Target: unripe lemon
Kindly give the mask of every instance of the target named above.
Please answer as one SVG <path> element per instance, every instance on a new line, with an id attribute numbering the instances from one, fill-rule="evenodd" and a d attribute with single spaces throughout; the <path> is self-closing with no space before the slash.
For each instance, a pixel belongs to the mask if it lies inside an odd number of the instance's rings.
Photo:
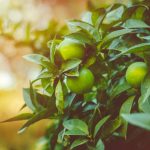
<path id="1" fill-rule="evenodd" d="M 140 86 L 142 81 L 143 81 L 145 77 L 148 72 L 148 68 L 146 64 L 147 63 L 141 62 L 134 62 L 136 63 L 132 63 L 128 68 L 126 72 L 126 79 L 129 84 L 134 87 L 135 87 L 135 88 Z"/>
<path id="2" fill-rule="evenodd" d="M 82 59 L 84 56 L 84 51 L 85 53 L 84 46 L 82 44 L 78 43 L 73 40 L 69 39 L 64 39 L 60 44 L 58 48 L 58 50 L 61 56 L 64 60 L 66 60 L 74 58 Z"/>
<path id="3" fill-rule="evenodd" d="M 92 88 L 94 81 L 94 76 L 92 72 L 88 69 L 86 68 L 82 68 L 79 72 L 79 76 L 77 77 L 67 77 L 67 85 L 69 89 L 73 92 L 78 94 L 87 92 Z"/>

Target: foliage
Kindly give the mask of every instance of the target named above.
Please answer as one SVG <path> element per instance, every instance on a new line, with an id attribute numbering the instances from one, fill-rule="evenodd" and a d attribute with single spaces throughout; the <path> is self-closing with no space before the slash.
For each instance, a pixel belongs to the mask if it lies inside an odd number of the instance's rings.
<path id="1" fill-rule="evenodd" d="M 80 149 L 99 150 L 112 149 L 108 146 L 117 141 L 119 142 L 118 137 L 128 140 L 127 145 L 132 144 L 133 139 L 138 139 L 138 145 L 142 145 L 143 140 L 140 140 L 139 136 L 145 134 L 146 130 L 150 130 L 150 119 L 149 115 L 150 109 L 150 76 L 149 72 L 139 88 L 133 88 L 125 81 L 125 74 L 128 67 L 131 63 L 138 61 L 144 62 L 150 67 L 149 58 L 150 60 L 150 30 L 149 5 L 145 2 L 134 5 L 128 7 L 122 4 L 115 4 L 106 8 L 100 8 L 92 12 L 87 13 L 83 20 L 72 20 L 68 22 L 70 33 L 63 38 L 69 38 L 83 44 L 85 47 L 86 54 L 81 61 L 73 59 L 65 61 L 56 56 L 60 41 L 56 39 L 48 42 L 48 46 L 50 50 L 50 56 L 46 57 L 38 54 L 33 54 L 25 56 L 25 59 L 38 64 L 41 65 L 41 71 L 38 77 L 33 81 L 31 81 L 29 88 L 23 90 L 25 103 L 25 107 L 29 107 L 33 113 L 20 115 L 15 119 L 29 119 L 18 132 L 22 132 L 27 128 L 34 123 L 42 119 L 51 119 L 54 121 L 53 125 L 48 128 L 45 137 L 47 141 L 43 149 L 47 150 L 50 149 L 54 150 L 71 149 L 82 150 Z M 87 67 L 93 72 L 95 79 L 94 85 L 90 92 L 78 94 L 70 92 L 66 84 L 66 80 L 67 76 L 77 77 L 79 74 L 79 69 L 83 67 Z M 128 126 L 128 122 L 134 125 L 146 129 L 144 130 L 132 126 Z M 12 121 L 16 120 L 12 117 Z M 138 149 L 136 146 L 133 148 Z"/>

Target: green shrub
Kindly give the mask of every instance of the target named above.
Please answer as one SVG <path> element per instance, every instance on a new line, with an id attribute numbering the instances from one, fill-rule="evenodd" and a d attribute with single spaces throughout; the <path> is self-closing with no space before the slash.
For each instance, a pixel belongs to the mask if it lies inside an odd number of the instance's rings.
<path id="1" fill-rule="evenodd" d="M 88 12 L 82 20 L 72 20 L 67 23 L 71 32 L 62 39 L 55 39 L 48 42 L 49 52 L 49 57 L 47 57 L 37 54 L 26 55 L 24 58 L 41 66 L 41 71 L 39 75 L 35 80 L 30 82 L 30 87 L 23 90 L 24 99 L 25 103 L 24 107 L 28 107 L 34 112 L 32 113 L 22 114 L 7 121 L 27 119 L 27 121 L 19 131 L 22 132 L 28 127 L 34 123 L 42 119 L 50 119 L 54 121 L 53 125 L 48 128 L 44 139 L 46 140 L 43 150 L 65 150 L 69 149 L 84 150 L 93 150 L 114 149 L 122 147 L 130 149 L 147 149 L 148 142 L 145 138 L 150 137 L 147 130 L 150 130 L 150 76 L 149 72 L 150 62 L 150 16 L 149 3 L 144 2 L 134 5 L 128 7 L 122 4 L 115 4 L 106 8 L 100 8 L 92 12 Z M 79 74 L 79 70 L 84 67 L 89 69 L 92 73 L 94 77 L 94 83 L 92 87 L 90 87 L 89 91 L 76 93 L 71 92 L 66 83 L 66 78 L 78 78 Z M 77 43 L 83 45 L 85 53 L 81 59 L 77 58 L 72 58 L 64 60 L 59 56 L 58 51 L 60 44 L 64 39 L 71 39 Z M 125 76 L 128 66 L 135 62 L 145 62 L 148 68 L 147 75 L 146 73 L 140 86 L 136 87 L 132 87 L 126 80 Z M 81 88 L 79 84 L 75 84 L 74 87 Z M 129 123 L 135 126 L 127 125 Z M 142 127 L 138 128 L 134 126 Z"/>

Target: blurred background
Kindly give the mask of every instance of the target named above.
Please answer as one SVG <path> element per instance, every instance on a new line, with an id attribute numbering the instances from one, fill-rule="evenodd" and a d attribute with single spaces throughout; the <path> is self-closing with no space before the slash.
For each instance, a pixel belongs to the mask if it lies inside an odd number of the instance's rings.
<path id="1" fill-rule="evenodd" d="M 40 68 L 33 64 L 26 62 L 21 56 L 31 53 L 41 53 L 45 55 L 48 51 L 47 45 L 47 41 L 54 38 L 55 36 L 60 37 L 67 33 L 67 28 L 64 23 L 69 19 L 74 18 L 80 18 L 83 13 L 88 9 L 92 8 L 96 8 L 108 5 L 117 2 L 127 3 L 129 4 L 134 1 L 128 0 L 63 0 L 0 0 L 0 122 L 15 115 L 19 112 L 19 110 L 23 104 L 22 91 L 22 87 L 28 87 L 29 81 L 35 78 L 38 73 Z M 4 123 L 0 124 L 0 150 L 40 150 L 40 144 L 37 145 L 37 141 L 44 133 L 46 128 L 51 122 L 44 120 L 32 126 L 24 133 L 20 135 L 17 134 L 17 131 L 25 121 L 9 123 Z M 28 112 L 31 110 L 25 109 L 24 112 Z"/>

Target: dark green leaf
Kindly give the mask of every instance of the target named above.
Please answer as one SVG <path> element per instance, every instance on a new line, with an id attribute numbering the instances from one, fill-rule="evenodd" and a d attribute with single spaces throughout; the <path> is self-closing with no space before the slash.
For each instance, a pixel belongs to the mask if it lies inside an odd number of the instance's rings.
<path id="1" fill-rule="evenodd" d="M 19 129 L 18 133 L 23 133 L 21 132 L 26 131 L 24 130 L 32 124 L 42 119 L 44 119 L 48 117 L 49 115 L 48 111 L 47 110 L 43 110 L 33 115 L 23 126 Z"/>
<path id="2" fill-rule="evenodd" d="M 11 118 L 4 121 L 1 122 L 3 123 L 4 122 L 8 122 L 17 121 L 30 119 L 33 115 L 34 114 L 28 113 L 24 113 L 20 114 L 16 116 Z"/>
<path id="3" fill-rule="evenodd" d="M 106 138 L 119 128 L 121 124 L 121 121 L 118 117 L 117 119 L 110 121 L 104 125 L 102 129 L 101 136 L 102 140 L 104 138 Z"/>
<path id="4" fill-rule="evenodd" d="M 146 5 L 140 4 L 136 5 L 133 5 L 129 7 L 126 9 L 125 10 L 122 16 L 122 20 L 125 20 L 132 17 L 133 14 L 135 14 L 135 11 L 139 8 L 149 9 Z"/>
<path id="5" fill-rule="evenodd" d="M 110 98 L 112 99 L 120 94 L 125 91 L 131 88 L 129 84 L 124 80 L 121 81 L 123 82 L 118 82 L 120 83 L 116 85 L 113 89 L 111 93 Z"/>
<path id="6" fill-rule="evenodd" d="M 100 129 L 106 122 L 110 117 L 111 116 L 107 116 L 103 118 L 96 124 L 94 132 L 94 137 L 95 137 Z"/>
<path id="7" fill-rule="evenodd" d="M 76 147 L 84 144 L 88 142 L 88 140 L 86 139 L 78 139 L 74 141 L 71 145 L 70 149 L 76 148 Z"/>
<path id="8" fill-rule="evenodd" d="M 142 20 L 144 16 L 144 14 L 147 8 L 147 6 L 145 7 L 140 7 L 136 9 L 135 13 L 132 14 L 132 18 Z"/>
<path id="9" fill-rule="evenodd" d="M 18 110 L 20 111 L 24 109 L 27 105 L 25 104 L 23 104 L 21 108 Z"/>
<path id="10" fill-rule="evenodd" d="M 105 9 L 104 8 L 100 8 L 98 9 L 92 13 L 92 22 L 95 27 L 95 28 L 99 29 L 101 26 L 101 25 L 107 14 Z"/>

